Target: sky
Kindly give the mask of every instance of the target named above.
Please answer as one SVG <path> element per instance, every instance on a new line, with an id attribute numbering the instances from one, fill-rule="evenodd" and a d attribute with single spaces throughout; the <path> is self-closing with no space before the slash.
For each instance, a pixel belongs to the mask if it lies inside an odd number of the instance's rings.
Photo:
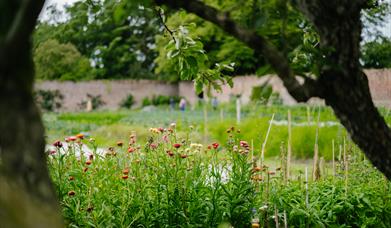
<path id="1" fill-rule="evenodd" d="M 46 0 L 46 3 L 44 8 L 45 10 L 46 6 L 53 4 L 57 4 L 61 10 L 62 8 L 63 10 L 63 6 L 67 4 L 71 4 L 79 0 Z M 385 35 L 391 38 L 391 15 L 389 15 L 387 19 L 385 19 L 389 22 L 387 23 L 383 26 L 379 28 L 383 33 Z M 40 18 L 42 21 L 42 19 L 44 20 L 48 18 L 48 13 L 44 10 L 41 14 Z M 391 0 L 385 0 L 390 2 L 391 2 Z"/>

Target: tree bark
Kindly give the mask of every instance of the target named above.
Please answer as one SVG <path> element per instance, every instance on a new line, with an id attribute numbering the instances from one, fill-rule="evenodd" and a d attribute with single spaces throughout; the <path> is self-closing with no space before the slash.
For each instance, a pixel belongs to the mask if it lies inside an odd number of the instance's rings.
<path id="1" fill-rule="evenodd" d="M 49 177 L 44 150 L 45 146 L 44 130 L 39 111 L 34 103 L 32 92 L 34 77 L 34 72 L 31 51 L 31 35 L 37 18 L 44 1 L 32 0 L 24 0 L 22 1 L 2 1 L 1 6 L 0 47 L 0 128 L 0 222 L 3 227 L 62 227 L 63 223 L 60 213 L 60 209 Z"/>
<path id="2" fill-rule="evenodd" d="M 165 4 L 172 8 L 182 8 L 201 17 L 215 24 L 231 35 L 245 43 L 257 53 L 262 54 L 269 62 L 283 82 L 289 93 L 298 101 L 306 101 L 311 97 L 319 97 L 325 99 L 326 103 L 333 108 L 336 115 L 349 133 L 352 139 L 363 151 L 375 167 L 391 181 L 391 131 L 373 103 L 370 93 L 367 79 L 359 64 L 361 32 L 362 26 L 360 18 L 362 8 L 367 6 L 368 1 L 364 0 L 353 1 L 349 0 L 291 0 L 292 4 L 298 8 L 315 26 L 321 38 L 320 48 L 324 53 L 324 59 L 319 78 L 315 80 L 306 77 L 305 83 L 301 85 L 295 80 L 287 59 L 265 38 L 252 31 L 246 30 L 231 19 L 228 13 L 221 12 L 199 1 L 154 0 L 158 4 Z"/>
<path id="3" fill-rule="evenodd" d="M 311 21 L 316 27 L 321 37 L 320 48 L 324 50 L 325 57 L 325 61 L 322 66 L 320 76 L 317 82 L 323 87 L 320 93 L 328 105 L 332 107 L 337 117 L 350 134 L 351 138 L 362 150 L 377 169 L 383 173 L 391 181 L 391 131 L 373 103 L 369 89 L 367 77 L 361 68 L 359 61 L 362 24 L 360 18 L 362 9 L 365 5 L 366 1 L 330 0 L 326 2 L 321 0 L 313 1 L 307 0 L 303 0 L 298 2 L 298 7 Z"/>

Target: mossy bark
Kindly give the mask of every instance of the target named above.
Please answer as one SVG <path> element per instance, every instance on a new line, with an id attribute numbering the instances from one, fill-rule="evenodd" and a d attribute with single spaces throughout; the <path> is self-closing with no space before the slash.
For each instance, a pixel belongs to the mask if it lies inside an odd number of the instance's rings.
<path id="1" fill-rule="evenodd" d="M 39 111 L 34 103 L 32 92 L 34 77 L 34 72 L 31 51 L 31 35 L 38 15 L 44 1 L 27 1 L 2 1 L 1 5 L 0 48 L 0 222 L 5 227 L 63 227 L 59 205 L 54 192 L 48 172 L 45 151 L 44 130 Z"/>

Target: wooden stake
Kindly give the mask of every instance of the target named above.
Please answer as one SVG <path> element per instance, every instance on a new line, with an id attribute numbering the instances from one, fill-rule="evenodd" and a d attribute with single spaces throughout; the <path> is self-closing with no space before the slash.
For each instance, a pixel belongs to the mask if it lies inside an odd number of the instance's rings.
<path id="1" fill-rule="evenodd" d="M 290 178 L 290 166 L 292 153 L 291 146 L 292 140 L 291 123 L 291 113 L 289 109 L 288 112 L 288 139 L 287 152 L 287 156 L 286 173 L 286 180 L 289 180 Z"/>

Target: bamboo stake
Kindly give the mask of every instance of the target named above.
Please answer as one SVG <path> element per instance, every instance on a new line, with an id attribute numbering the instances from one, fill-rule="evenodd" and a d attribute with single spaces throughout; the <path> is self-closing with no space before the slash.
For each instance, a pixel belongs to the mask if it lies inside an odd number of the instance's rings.
<path id="1" fill-rule="evenodd" d="M 317 180 L 320 178 L 319 165 L 319 157 L 318 144 L 319 126 L 320 112 L 320 108 L 319 106 L 318 112 L 317 123 L 315 139 L 314 151 L 313 166 L 313 172 L 312 174 L 313 180 Z"/>
<path id="2" fill-rule="evenodd" d="M 305 170 L 305 189 L 306 193 L 305 200 L 306 207 L 308 210 L 309 206 L 309 199 L 308 184 L 308 168 L 306 165 Z"/>
<path id="3" fill-rule="evenodd" d="M 333 176 L 333 180 L 335 176 L 336 175 L 335 164 L 335 149 L 334 140 L 332 140 L 332 160 Z"/>
<path id="4" fill-rule="evenodd" d="M 206 102 L 204 100 L 204 104 L 202 105 L 204 105 L 203 109 L 204 115 L 204 142 L 206 145 L 207 141 L 207 132 L 208 132 L 207 128 L 207 124 L 208 120 L 206 119 L 208 119 L 207 106 Z"/>
<path id="5" fill-rule="evenodd" d="M 342 146 L 340 143 L 339 147 L 339 151 L 338 160 L 341 165 L 342 155 Z M 339 170 L 340 172 L 341 170 L 341 166 Z"/>
<path id="6" fill-rule="evenodd" d="M 251 163 L 255 162 L 254 161 L 254 143 L 252 138 L 251 143 Z"/>
<path id="7" fill-rule="evenodd" d="M 274 215 L 275 223 L 276 228 L 279 228 L 278 211 L 278 210 L 276 206 L 277 205 L 274 205 L 275 211 Z"/>
<path id="8" fill-rule="evenodd" d="M 345 197 L 347 196 L 348 186 L 348 161 L 346 149 L 346 142 L 344 138 L 343 145 L 343 154 L 344 162 L 345 178 Z"/>
<path id="9" fill-rule="evenodd" d="M 286 180 L 289 180 L 290 178 L 290 166 L 292 153 L 291 146 L 292 140 L 291 123 L 291 113 L 289 109 L 288 112 L 288 139 L 287 152 L 287 156 L 286 173 Z"/>
<path id="10" fill-rule="evenodd" d="M 240 123 L 241 119 L 241 106 L 240 97 L 237 97 L 236 102 L 236 111 L 237 123 Z"/>
<path id="11" fill-rule="evenodd" d="M 284 228 L 288 228 L 287 217 L 286 211 L 285 209 L 283 213 L 284 215 Z"/>
<path id="12" fill-rule="evenodd" d="M 264 157 L 265 149 L 268 138 L 271 128 L 275 113 L 274 115 L 274 112 L 269 123 L 269 126 L 266 134 L 265 139 L 262 145 L 261 156 L 261 162 L 263 165 Z"/>

